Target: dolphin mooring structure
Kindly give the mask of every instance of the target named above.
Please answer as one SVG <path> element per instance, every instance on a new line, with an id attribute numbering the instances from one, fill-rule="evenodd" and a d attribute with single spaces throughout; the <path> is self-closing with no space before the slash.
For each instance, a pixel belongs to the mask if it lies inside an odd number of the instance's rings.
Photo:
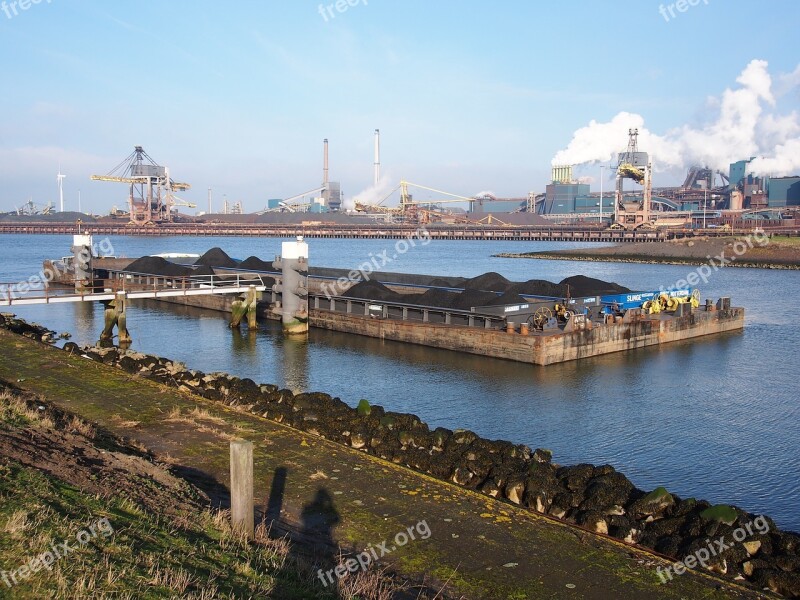
<path id="1" fill-rule="evenodd" d="M 280 300 L 276 302 L 273 312 L 281 315 L 282 325 L 284 333 L 290 335 L 307 334 L 309 327 L 308 300 L 308 244 L 304 241 L 302 236 L 297 236 L 296 241 L 282 242 L 281 255 L 277 257 L 273 263 L 273 268 L 280 270 L 282 274 L 282 283 L 273 285 L 273 291 L 280 294 Z"/>

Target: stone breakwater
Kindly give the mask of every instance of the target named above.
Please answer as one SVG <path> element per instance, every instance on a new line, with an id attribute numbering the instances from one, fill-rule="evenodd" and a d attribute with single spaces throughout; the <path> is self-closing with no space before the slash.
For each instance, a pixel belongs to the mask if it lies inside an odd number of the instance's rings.
<path id="1" fill-rule="evenodd" d="M 84 347 L 68 341 L 64 350 L 154 381 L 279 422 L 452 483 L 618 539 L 682 561 L 709 547 L 716 550 L 702 567 L 718 575 L 794 598 L 800 597 L 800 535 L 779 530 L 769 517 L 757 516 L 733 506 L 713 506 L 704 500 L 682 499 L 662 488 L 645 493 L 612 467 L 586 464 L 563 466 L 551 462 L 551 452 L 505 441 L 489 441 L 468 430 L 432 429 L 414 414 L 395 413 L 362 399 L 356 409 L 325 393 L 294 393 L 289 390 L 222 373 L 206 374 L 165 358 L 112 348 Z M 33 339 L 53 339 L 50 331 L 3 314 L 0 326 Z M 755 518 L 765 525 L 753 530 Z M 741 530 L 748 531 L 746 539 L 739 539 Z"/>

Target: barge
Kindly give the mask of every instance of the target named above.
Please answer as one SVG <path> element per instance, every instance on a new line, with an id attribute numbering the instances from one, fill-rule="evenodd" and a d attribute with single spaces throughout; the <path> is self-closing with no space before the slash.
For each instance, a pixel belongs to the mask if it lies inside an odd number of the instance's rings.
<path id="1" fill-rule="evenodd" d="M 384 285 L 410 301 L 389 301 L 349 296 L 347 289 L 339 295 L 328 295 L 330 281 L 345 273 L 334 269 L 317 269 L 317 274 L 309 275 L 307 285 L 308 325 L 312 327 L 540 365 L 547 365 L 744 329 L 745 309 L 731 305 L 729 297 L 701 302 L 698 291 L 677 290 L 666 293 L 658 291 L 562 298 L 527 296 L 523 304 L 479 306 L 462 309 L 421 305 L 411 301 L 421 290 L 437 288 L 408 281 L 434 281 L 434 276 L 404 276 L 394 283 L 390 274 L 378 274 Z M 94 259 L 95 274 L 112 286 L 122 278 L 129 285 L 154 285 L 160 276 L 128 272 L 120 259 Z M 235 299 L 221 296 L 187 296 L 158 300 L 231 313 Z M 280 319 L 280 292 L 266 292 L 258 302 L 256 312 L 261 318 Z M 241 277 L 252 276 L 262 282 L 268 276 L 276 282 L 275 290 L 280 290 L 281 274 L 273 271 L 253 271 L 215 268 L 221 277 L 235 273 Z"/>

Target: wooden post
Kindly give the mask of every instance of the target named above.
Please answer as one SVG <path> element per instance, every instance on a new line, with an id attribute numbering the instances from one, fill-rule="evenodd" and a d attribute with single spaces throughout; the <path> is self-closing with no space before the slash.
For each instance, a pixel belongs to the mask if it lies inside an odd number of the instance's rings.
<path id="1" fill-rule="evenodd" d="M 253 442 L 241 441 L 230 441 L 231 513 L 232 526 L 246 532 L 249 539 L 254 539 L 254 513 L 253 490 Z"/>

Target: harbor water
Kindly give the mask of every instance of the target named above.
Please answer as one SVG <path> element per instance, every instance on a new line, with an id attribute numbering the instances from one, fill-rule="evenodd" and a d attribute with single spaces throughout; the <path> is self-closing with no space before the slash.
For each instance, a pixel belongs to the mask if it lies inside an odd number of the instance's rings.
<path id="1" fill-rule="evenodd" d="M 731 297 L 733 305 L 746 307 L 745 331 L 542 367 L 314 329 L 305 340 L 284 339 L 276 323 L 262 323 L 258 332 L 231 331 L 224 314 L 150 301 L 132 301 L 127 319 L 135 350 L 170 357 L 205 372 L 222 371 L 299 391 L 324 391 L 355 405 L 362 397 L 395 411 L 416 413 L 433 427 L 469 428 L 483 436 L 552 449 L 555 463 L 611 464 L 644 490 L 662 486 L 678 495 L 734 504 L 773 517 L 780 526 L 800 532 L 800 478 L 797 344 L 800 334 L 795 300 L 800 296 L 800 272 L 725 267 L 699 286 L 703 298 Z M 514 282 L 535 278 L 557 281 L 577 273 L 615 282 L 636 290 L 652 290 L 671 286 L 695 268 L 682 266 L 492 258 L 496 253 L 549 250 L 574 246 L 564 243 L 473 242 L 309 239 L 311 265 L 352 269 L 371 261 L 387 271 L 470 277 L 494 270 Z M 118 256 L 135 257 L 159 252 L 203 252 L 216 245 L 237 259 L 255 255 L 267 261 L 279 253 L 281 240 L 256 238 L 170 238 L 114 237 L 105 244 Z M 68 255 L 71 240 L 68 236 L 0 236 L 5 259 L 0 269 L 0 283 L 19 283 L 40 272 L 43 259 Z M 102 329 L 103 311 L 100 304 L 80 303 L 12 308 L 11 312 L 60 332 L 69 331 L 78 344 L 95 344 Z"/>

